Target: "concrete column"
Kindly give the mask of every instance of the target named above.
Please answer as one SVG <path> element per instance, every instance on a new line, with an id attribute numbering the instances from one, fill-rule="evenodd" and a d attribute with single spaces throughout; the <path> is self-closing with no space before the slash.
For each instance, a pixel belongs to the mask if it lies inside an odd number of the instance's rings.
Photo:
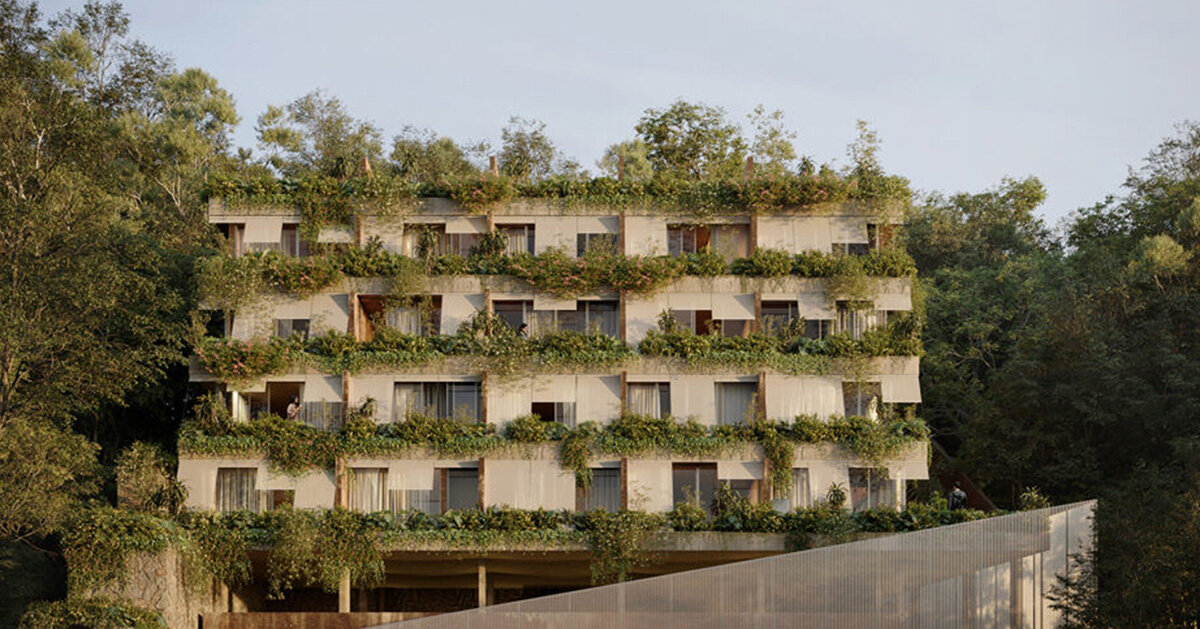
<path id="1" fill-rule="evenodd" d="M 477 599 L 478 604 L 477 606 L 481 608 L 487 606 L 488 602 L 487 569 L 484 562 L 480 561 L 477 566 L 478 576 Z"/>
<path id="2" fill-rule="evenodd" d="M 628 374 L 627 370 L 620 373 L 619 387 L 620 411 L 623 414 L 627 412 L 628 408 L 628 379 L 627 381 Z"/>

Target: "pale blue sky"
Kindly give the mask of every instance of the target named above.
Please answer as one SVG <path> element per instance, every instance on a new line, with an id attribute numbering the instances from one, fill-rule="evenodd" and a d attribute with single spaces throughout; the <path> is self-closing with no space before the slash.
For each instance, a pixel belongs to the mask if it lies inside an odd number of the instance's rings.
<path id="1" fill-rule="evenodd" d="M 843 164 L 856 119 L 867 119 L 880 132 L 884 167 L 910 178 L 917 190 L 978 191 L 1008 176 L 1038 175 L 1050 191 L 1044 214 L 1052 221 L 1117 191 L 1127 172 L 1181 120 L 1199 118 L 1200 4 L 1193 1 L 943 2 L 906 3 L 888 2 L 686 2 L 626 1 L 350 2 L 215 0 L 194 3 L 135 0 L 126 2 L 137 37 L 171 54 L 180 67 L 202 66 L 235 96 L 243 120 L 235 138 L 239 145 L 254 147 L 253 123 L 267 104 L 283 104 L 319 86 L 342 99 L 354 115 L 377 123 L 389 138 L 408 123 L 459 139 L 496 139 L 510 114 L 541 119 L 560 148 L 590 169 L 609 143 L 630 137 L 643 109 L 663 106 L 680 97 L 720 106 L 741 122 L 756 103 L 784 110 L 801 153 Z M 40 4 L 49 15 L 81 2 L 53 1 Z"/>

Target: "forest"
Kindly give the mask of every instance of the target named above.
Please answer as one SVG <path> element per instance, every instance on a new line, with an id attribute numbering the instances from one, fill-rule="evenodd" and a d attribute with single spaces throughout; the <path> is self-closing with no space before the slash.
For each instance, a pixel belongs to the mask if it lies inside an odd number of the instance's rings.
<path id="1" fill-rule="evenodd" d="M 348 178 L 368 170 L 382 180 L 435 190 L 484 177 L 495 154 L 501 178 L 526 185 L 561 185 L 615 176 L 661 188 L 743 177 L 748 157 L 763 177 L 838 175 L 905 190 L 908 182 L 885 174 L 879 159 L 880 138 L 863 122 L 840 169 L 805 158 L 781 112 L 758 107 L 743 125 L 718 107 L 682 100 L 649 109 L 589 170 L 556 147 L 544 122 L 512 117 L 495 147 L 406 126 L 387 141 L 380 126 L 354 117 L 335 96 L 317 90 L 265 110 L 256 120 L 257 147 L 233 147 L 230 134 L 241 121 L 233 96 L 202 68 L 177 68 L 168 54 L 137 41 L 135 25 L 119 3 L 93 3 L 50 17 L 22 0 L 0 0 L 0 448 L 0 625 L 15 626 L 29 601 L 63 597 L 62 536 L 73 516 L 89 505 L 114 503 L 117 460 L 139 441 L 173 451 L 179 422 L 193 411 L 185 364 L 198 327 L 197 269 L 222 243 L 206 221 L 206 194 L 213 180 Z M 1037 177 L 1005 178 L 986 191 L 912 193 L 902 242 L 916 263 L 923 306 L 922 416 L 956 465 L 1004 509 L 1033 487 L 1055 503 L 1098 498 L 1096 549 L 1076 578 L 1062 584 L 1060 598 L 1075 627 L 1195 626 L 1200 610 L 1200 398 L 1200 123 L 1180 122 L 1174 134 L 1147 150 L 1120 190 L 1096 190 L 1096 204 L 1079 208 L 1059 225 L 1047 225 L 1038 215 L 1047 192 Z"/>

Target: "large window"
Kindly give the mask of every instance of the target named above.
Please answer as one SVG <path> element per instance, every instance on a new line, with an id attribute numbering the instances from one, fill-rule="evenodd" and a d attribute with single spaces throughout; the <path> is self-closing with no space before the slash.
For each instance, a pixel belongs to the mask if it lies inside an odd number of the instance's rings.
<path id="1" fill-rule="evenodd" d="M 861 339 L 864 332 L 875 325 L 876 313 L 871 303 L 855 302 L 843 300 L 836 301 L 837 309 L 837 320 L 838 332 L 846 333 L 855 340 Z"/>
<path id="2" fill-rule="evenodd" d="M 310 329 L 310 319 L 274 319 L 274 335 L 281 338 L 287 338 L 293 336 L 299 336 L 302 340 L 307 341 Z"/>
<path id="3" fill-rule="evenodd" d="M 282 228 L 281 237 L 281 249 L 284 254 L 291 256 L 301 257 L 310 255 L 308 244 L 301 236 L 299 230 L 299 224 L 293 223 L 285 223 Z"/>
<path id="4" fill-rule="evenodd" d="M 506 239 L 506 253 L 510 255 L 525 253 L 533 254 L 535 250 L 535 226 L 531 224 L 507 224 L 497 225 L 497 229 Z"/>
<path id="5" fill-rule="evenodd" d="M 806 508 L 812 506 L 809 468 L 793 468 L 792 483 L 791 492 L 789 496 L 790 506 L 792 509 L 801 508 Z"/>
<path id="6" fill-rule="evenodd" d="M 442 470 L 445 496 L 444 510 L 470 510 L 479 508 L 479 476 L 478 469 L 451 468 Z"/>
<path id="7" fill-rule="evenodd" d="M 671 415 L 670 392 L 670 384 L 663 382 L 656 383 L 628 383 L 627 388 L 627 409 L 629 413 L 652 416 L 656 418 L 663 418 Z"/>
<path id="8" fill-rule="evenodd" d="M 573 331 L 594 334 L 602 334 L 615 337 L 619 335 L 618 301 L 612 300 L 578 300 L 576 310 L 533 310 L 533 301 L 507 301 L 499 300 L 493 302 L 493 310 L 505 323 L 515 330 L 520 330 L 522 325 L 526 325 L 525 334 L 532 337 L 563 331 Z"/>
<path id="9" fill-rule="evenodd" d="M 423 297 L 410 304 L 393 308 L 386 310 L 386 323 L 389 327 L 404 333 L 419 336 L 433 336 L 440 333 L 442 299 L 440 295 Z"/>
<path id="10" fill-rule="evenodd" d="M 349 490 L 348 495 L 350 509 L 366 513 L 388 510 L 387 468 L 351 468 L 348 475 Z"/>
<path id="11" fill-rule="evenodd" d="M 439 418 L 467 421 L 479 421 L 481 404 L 481 387 L 479 382 L 420 382 L 416 383 L 396 383 L 394 388 L 393 409 L 393 421 L 401 421 L 409 411 L 415 411 Z"/>
<path id="12" fill-rule="evenodd" d="M 675 504 L 686 502 L 699 506 L 705 509 L 710 509 L 717 485 L 717 467 L 715 463 L 677 463 L 672 465 L 672 477 L 673 499 Z"/>
<path id="13" fill-rule="evenodd" d="M 846 417 L 855 416 L 867 417 L 871 419 L 879 419 L 881 403 L 881 385 L 877 382 L 843 382 L 844 413 Z"/>
<path id="14" fill-rule="evenodd" d="M 757 384 L 737 382 L 738 383 L 717 383 L 715 393 L 717 417 L 718 424 L 725 425 L 741 424 L 754 418 Z"/>
<path id="15" fill-rule="evenodd" d="M 218 468 L 217 472 L 215 498 L 215 510 L 225 513 L 240 510 L 258 511 L 259 505 L 256 483 L 257 468 Z"/>
<path id="16" fill-rule="evenodd" d="M 576 249 L 577 257 L 582 257 L 588 253 L 594 251 L 598 253 L 617 253 L 617 246 L 618 242 L 616 234 L 606 233 L 581 233 L 577 235 L 577 247 Z"/>
<path id="17" fill-rule="evenodd" d="M 806 318 L 804 321 L 804 335 L 808 338 L 818 340 L 826 337 L 833 333 L 833 328 L 834 320 L 830 319 L 818 319 Z"/>
<path id="18" fill-rule="evenodd" d="M 615 512 L 620 510 L 621 502 L 620 468 L 592 468 L 592 482 L 589 488 L 580 491 L 577 503 L 577 511 L 587 511 L 598 509 Z"/>
<path id="19" fill-rule="evenodd" d="M 559 423 L 570 428 L 574 428 L 576 423 L 576 404 L 573 402 L 533 402 L 531 405 L 531 412 L 539 416 L 542 421 Z"/>
<path id="20" fill-rule="evenodd" d="M 849 468 L 851 509 L 855 512 L 875 508 L 894 508 L 898 506 L 897 501 L 896 480 L 889 478 L 887 469 L 869 468 Z"/>
<path id="21" fill-rule="evenodd" d="M 749 249 L 749 230 L 747 225 L 717 224 L 719 225 L 669 225 L 667 229 L 668 255 L 677 256 L 705 251 L 717 253 L 728 262 L 734 259 L 747 257 Z"/>

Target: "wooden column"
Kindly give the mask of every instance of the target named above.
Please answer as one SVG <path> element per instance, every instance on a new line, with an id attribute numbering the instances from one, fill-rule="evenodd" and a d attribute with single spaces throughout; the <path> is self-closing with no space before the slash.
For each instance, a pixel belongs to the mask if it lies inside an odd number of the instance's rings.
<path id="1" fill-rule="evenodd" d="M 620 254 L 627 254 L 626 247 L 626 210 L 622 208 L 618 217 L 618 246 Z"/>
<path id="2" fill-rule="evenodd" d="M 361 306 L 359 302 L 357 291 L 352 291 L 348 293 L 348 312 L 347 333 L 355 338 L 355 340 L 362 341 L 359 328 L 359 320 L 361 316 Z"/>
<path id="3" fill-rule="evenodd" d="M 629 509 L 628 490 L 628 457 L 623 457 L 620 462 L 620 503 L 621 509 Z"/>
<path id="4" fill-rule="evenodd" d="M 486 502 L 485 481 L 485 465 L 486 461 L 483 457 L 478 460 L 478 469 L 477 494 L 478 508 L 482 511 L 485 507 Z"/>
<path id="5" fill-rule="evenodd" d="M 766 397 L 767 393 L 766 380 L 766 371 L 760 371 L 758 377 L 756 403 L 756 418 L 766 419 Z"/>
<path id="6" fill-rule="evenodd" d="M 752 255 L 757 251 L 758 247 L 759 218 L 757 213 L 752 213 L 750 216 L 750 220 L 748 234 L 748 254 Z"/>
<path id="7" fill-rule="evenodd" d="M 761 287 L 756 290 L 754 296 L 754 320 L 751 326 L 749 326 L 753 332 L 765 332 L 762 322 L 762 292 Z"/>
<path id="8" fill-rule="evenodd" d="M 769 503 L 773 497 L 773 488 L 771 480 L 772 468 L 771 470 L 770 460 L 766 457 L 764 452 L 763 465 L 763 478 L 759 484 L 758 492 L 759 503 Z"/>
<path id="9" fill-rule="evenodd" d="M 490 379 L 488 371 L 481 374 L 480 391 L 480 423 L 485 424 L 489 422 L 489 407 L 488 402 L 490 386 Z"/>
<path id="10" fill-rule="evenodd" d="M 627 291 L 621 290 L 619 293 L 618 316 L 618 338 L 623 342 L 627 342 Z"/>
<path id="11" fill-rule="evenodd" d="M 352 377 L 350 371 L 343 371 L 341 379 L 342 398 L 343 406 L 341 414 L 341 419 L 344 425 L 351 406 L 352 392 Z"/>

